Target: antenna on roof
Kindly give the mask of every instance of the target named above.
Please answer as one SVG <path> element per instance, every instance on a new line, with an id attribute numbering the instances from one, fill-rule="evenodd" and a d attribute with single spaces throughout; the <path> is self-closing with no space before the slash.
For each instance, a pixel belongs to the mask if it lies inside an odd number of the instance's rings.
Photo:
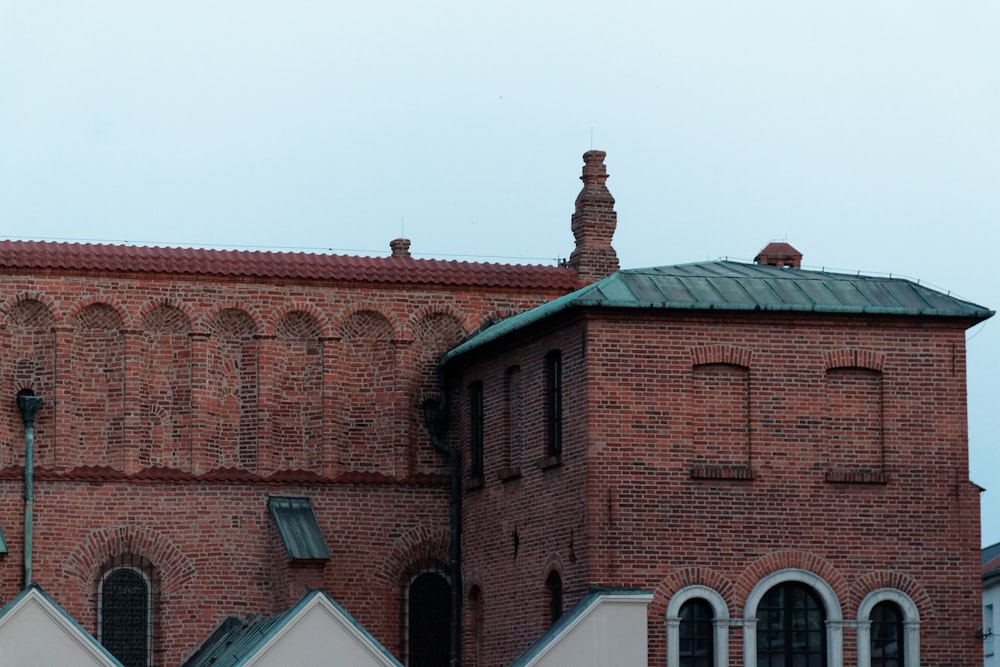
<path id="1" fill-rule="evenodd" d="M 590 127 L 590 150 L 593 150 L 593 139 L 594 129 L 592 124 Z"/>

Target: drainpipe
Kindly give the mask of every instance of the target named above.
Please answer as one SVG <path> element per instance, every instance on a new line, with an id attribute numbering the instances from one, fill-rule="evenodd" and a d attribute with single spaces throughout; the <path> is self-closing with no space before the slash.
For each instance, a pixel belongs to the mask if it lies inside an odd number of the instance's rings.
<path id="1" fill-rule="evenodd" d="M 450 498 L 449 502 L 450 534 L 449 568 L 451 579 L 451 610 L 450 667 L 459 667 L 461 663 L 461 610 L 463 598 L 463 590 L 461 568 L 461 523 L 462 471 L 460 451 L 445 444 L 443 437 L 447 430 L 447 403 L 445 399 L 445 385 L 443 369 L 438 369 L 439 390 L 439 399 L 425 401 L 422 406 L 425 427 L 434 447 L 448 459 L 450 472 Z"/>
<path id="2" fill-rule="evenodd" d="M 25 447 L 24 470 L 25 489 L 24 542 L 24 573 L 23 588 L 30 586 L 33 580 L 32 573 L 33 499 L 33 467 L 34 425 L 37 413 L 42 403 L 41 397 L 36 397 L 31 389 L 22 389 L 16 396 L 17 403 L 21 413 L 25 428 Z"/>

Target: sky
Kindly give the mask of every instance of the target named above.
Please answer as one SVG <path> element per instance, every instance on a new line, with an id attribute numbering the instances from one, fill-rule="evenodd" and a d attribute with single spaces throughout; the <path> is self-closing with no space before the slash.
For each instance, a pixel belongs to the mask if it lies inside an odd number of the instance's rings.
<path id="1" fill-rule="evenodd" d="M 585 150 L 604 149 L 619 221 L 614 241 L 623 269 L 724 258 L 750 260 L 771 240 L 786 240 L 804 254 L 803 267 L 909 277 L 993 309 L 1000 307 L 1000 279 L 995 265 L 1000 229 L 1000 4 L 988 0 L 690 1 L 495 0 L 334 2 L 315 0 L 87 0 L 0 0 L 0 237 L 10 238 L 387 255 L 391 238 L 406 236 L 416 257 L 551 264 L 573 251 L 570 218 Z M 1000 323 L 994 318 L 967 332 L 971 479 L 982 487 L 983 544 L 1000 542 L 1000 466 L 995 452 L 1000 425 Z"/>

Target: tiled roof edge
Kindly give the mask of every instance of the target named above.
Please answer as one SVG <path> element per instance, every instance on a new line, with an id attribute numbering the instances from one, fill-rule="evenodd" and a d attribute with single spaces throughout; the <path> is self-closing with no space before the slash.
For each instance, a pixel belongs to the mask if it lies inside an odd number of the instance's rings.
<path id="1" fill-rule="evenodd" d="M 10 273 L 19 271 L 140 273 L 272 279 L 417 284 L 429 284 L 574 289 L 580 284 L 576 272 L 566 267 L 531 264 L 509 264 L 395 257 L 373 257 L 295 252 L 228 250 L 35 241 L 0 240 L 0 271 Z"/>

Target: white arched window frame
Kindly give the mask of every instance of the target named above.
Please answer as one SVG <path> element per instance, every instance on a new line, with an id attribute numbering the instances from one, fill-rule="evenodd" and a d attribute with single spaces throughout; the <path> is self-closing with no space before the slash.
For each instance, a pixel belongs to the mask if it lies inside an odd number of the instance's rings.
<path id="1" fill-rule="evenodd" d="M 102 576 L 97 591 L 98 642 L 103 644 L 105 619 L 103 617 L 105 586 L 107 579 L 118 572 L 123 570 L 140 575 L 145 585 L 145 603 L 147 618 L 146 647 L 146 659 L 147 665 L 153 665 L 153 633 L 152 629 L 153 617 L 153 595 L 152 582 L 148 573 L 143 568 L 132 565 L 117 565 L 106 570 Z"/>
<path id="2" fill-rule="evenodd" d="M 729 664 L 728 655 L 728 642 L 729 616 L 728 608 L 722 596 L 712 589 L 701 585 L 691 585 L 678 590 L 668 604 L 666 613 L 667 635 L 667 667 L 679 667 L 680 661 L 679 640 L 680 610 L 685 603 L 693 599 L 704 599 L 713 609 L 713 637 L 714 667 L 725 667 Z"/>
<path id="3" fill-rule="evenodd" d="M 826 616 L 826 633 L 827 667 L 840 667 L 843 663 L 843 619 L 841 605 L 832 587 L 819 576 L 801 569 L 783 569 L 767 575 L 756 584 L 748 595 L 744 608 L 744 667 L 756 667 L 757 657 L 757 608 L 765 595 L 772 587 L 789 582 L 797 582 L 808 586 L 814 590 L 820 598 L 825 608 Z"/>
<path id="4" fill-rule="evenodd" d="M 888 601 L 896 604 L 902 610 L 904 630 L 903 664 L 907 667 L 919 667 L 920 656 L 919 645 L 919 613 L 916 605 L 908 595 L 895 589 L 884 588 L 872 591 L 865 596 L 858 609 L 857 638 L 858 667 L 871 667 L 871 646 L 870 631 L 872 611 L 877 604 Z"/>

